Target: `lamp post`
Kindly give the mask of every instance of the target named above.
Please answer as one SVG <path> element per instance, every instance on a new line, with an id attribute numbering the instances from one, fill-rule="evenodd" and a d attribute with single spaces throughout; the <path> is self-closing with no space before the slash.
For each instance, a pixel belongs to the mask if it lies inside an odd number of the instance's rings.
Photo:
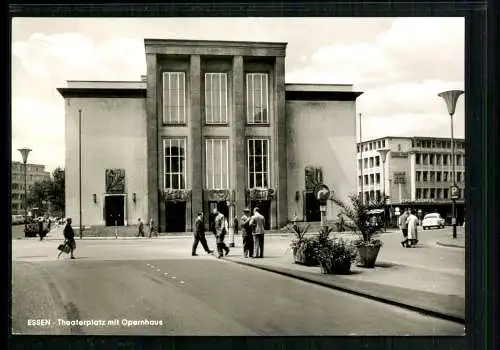
<path id="1" fill-rule="evenodd" d="M 384 207 L 384 231 L 386 228 L 386 201 L 385 174 L 385 167 L 386 159 L 387 155 L 390 150 L 387 148 L 382 148 L 384 149 L 379 149 L 378 152 L 381 158 L 382 162 L 382 178 L 383 188 L 382 195 Z"/>
<path id="2" fill-rule="evenodd" d="M 81 240 L 83 236 L 82 217 L 82 147 L 81 143 L 82 135 L 82 125 L 81 127 L 82 119 L 82 112 L 83 111 L 79 110 L 79 235 Z"/>
<path id="3" fill-rule="evenodd" d="M 21 153 L 24 166 L 24 209 L 25 213 L 24 218 L 25 230 L 25 234 L 26 236 L 27 228 L 27 163 L 28 155 L 31 151 L 32 150 L 27 148 L 17 149 Z"/>
<path id="4" fill-rule="evenodd" d="M 363 169 L 364 165 L 363 160 L 363 153 L 362 134 L 362 115 L 363 114 L 359 113 L 359 131 L 360 137 L 359 135 L 360 141 L 359 139 L 360 149 L 360 156 L 361 164 L 360 168 L 361 182 L 361 201 L 363 205 L 364 203 L 364 184 Z"/>
<path id="5" fill-rule="evenodd" d="M 454 133 L 453 128 L 453 116 L 455 112 L 456 106 L 458 99 L 465 91 L 459 90 L 449 90 L 438 94 L 439 97 L 443 98 L 446 104 L 448 112 L 450 116 L 451 124 L 451 141 L 452 163 L 452 185 L 450 191 L 452 202 L 452 216 L 453 238 L 456 239 L 457 237 L 456 222 L 456 199 L 458 199 L 459 195 L 458 187 L 456 185 L 456 181 L 455 162 L 456 164 L 455 155 Z"/>

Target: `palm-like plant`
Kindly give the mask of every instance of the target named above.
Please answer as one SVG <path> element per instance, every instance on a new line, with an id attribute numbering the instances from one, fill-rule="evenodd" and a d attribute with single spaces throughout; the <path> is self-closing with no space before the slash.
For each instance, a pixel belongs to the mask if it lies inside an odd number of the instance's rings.
<path id="1" fill-rule="evenodd" d="M 361 235 L 361 239 L 354 243 L 358 246 L 368 245 L 381 246 L 383 242 L 375 237 L 381 232 L 380 228 L 369 224 L 370 217 L 369 212 L 370 210 L 383 208 L 385 202 L 381 201 L 371 201 L 366 204 L 355 194 L 351 194 L 348 196 L 350 204 L 334 196 L 332 200 L 340 209 L 340 214 L 348 219 L 344 224 L 348 229 Z"/>

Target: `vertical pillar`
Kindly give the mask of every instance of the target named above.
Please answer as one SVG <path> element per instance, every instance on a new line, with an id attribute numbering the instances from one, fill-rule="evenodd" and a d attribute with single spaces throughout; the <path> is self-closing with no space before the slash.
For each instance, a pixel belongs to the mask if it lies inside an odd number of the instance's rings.
<path id="1" fill-rule="evenodd" d="M 235 202 L 234 215 L 240 216 L 246 204 L 245 202 L 246 196 L 246 155 L 245 132 L 246 117 L 245 113 L 244 96 L 244 83 L 243 56 L 233 56 L 233 82 L 232 86 L 233 98 L 232 129 L 232 146 L 234 163 L 230 168 L 232 171 L 232 185 L 235 195 Z"/>
<path id="2" fill-rule="evenodd" d="M 285 225 L 287 221 L 287 166 L 286 161 L 287 157 L 286 130 L 285 88 L 285 56 L 276 57 L 274 71 L 274 87 L 276 99 L 275 100 L 275 108 L 274 143 L 275 164 L 278 164 L 275 168 L 275 180 L 277 207 L 277 217 L 276 222 L 272 224 L 277 228 Z"/>
<path id="3" fill-rule="evenodd" d="M 147 118 L 146 122 L 147 148 L 147 178 L 148 200 L 148 218 L 152 218 L 158 224 L 158 203 L 159 197 L 158 188 L 158 126 L 159 120 L 157 110 L 157 93 L 158 85 L 162 81 L 158 82 L 157 59 L 156 54 L 146 53 L 147 73 L 147 91 L 146 106 Z"/>
<path id="4" fill-rule="evenodd" d="M 200 55 L 190 55 L 189 86 L 189 135 L 188 140 L 191 150 L 191 154 L 190 169 L 188 169 L 189 182 L 192 192 L 190 213 L 194 216 L 198 212 L 203 210 L 203 164 L 202 160 L 203 152 L 202 125 L 201 102 L 201 64 Z M 194 217 L 187 217 L 188 226 L 192 227 L 194 221 Z"/>

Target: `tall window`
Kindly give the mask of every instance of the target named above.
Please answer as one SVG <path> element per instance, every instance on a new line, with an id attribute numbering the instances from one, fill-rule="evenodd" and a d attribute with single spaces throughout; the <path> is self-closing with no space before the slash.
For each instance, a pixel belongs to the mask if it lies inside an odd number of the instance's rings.
<path id="1" fill-rule="evenodd" d="M 185 170 L 186 152 L 186 140 L 182 138 L 174 139 L 163 139 L 164 157 L 164 189 L 184 189 L 185 185 L 186 169 Z"/>
<path id="2" fill-rule="evenodd" d="M 228 139 L 205 139 L 206 167 L 206 187 L 209 189 L 229 189 L 229 154 Z"/>
<path id="3" fill-rule="evenodd" d="M 163 120 L 164 124 L 184 124 L 186 123 L 185 82 L 185 72 L 165 72 L 163 75 Z"/>
<path id="4" fill-rule="evenodd" d="M 205 119 L 207 124 L 224 124 L 228 122 L 228 98 L 227 73 L 205 73 Z"/>
<path id="5" fill-rule="evenodd" d="M 265 139 L 248 139 L 248 182 L 249 188 L 265 188 L 269 187 L 269 165 L 270 161 L 269 150 L 269 142 Z"/>
<path id="6" fill-rule="evenodd" d="M 269 106 L 268 81 L 268 74 L 262 73 L 248 73 L 246 76 L 247 120 L 248 124 L 265 124 L 269 123 L 269 118 L 268 114 Z"/>

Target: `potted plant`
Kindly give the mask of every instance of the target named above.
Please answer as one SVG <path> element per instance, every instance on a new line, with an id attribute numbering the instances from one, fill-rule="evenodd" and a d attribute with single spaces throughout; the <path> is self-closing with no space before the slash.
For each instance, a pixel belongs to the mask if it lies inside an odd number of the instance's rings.
<path id="1" fill-rule="evenodd" d="M 347 241 L 342 238 L 338 235 L 330 236 L 334 229 L 326 226 L 322 226 L 317 237 L 317 243 L 315 251 L 315 254 L 320 266 L 322 274 L 349 274 L 351 270 L 351 266 L 357 255 L 354 247 Z"/>
<path id="2" fill-rule="evenodd" d="M 349 196 L 349 204 L 337 198 L 332 198 L 333 202 L 340 208 L 340 213 L 348 219 L 343 224 L 349 229 L 360 235 L 360 238 L 352 242 L 358 251 L 359 266 L 369 268 L 374 268 L 378 254 L 383 244 L 381 240 L 377 238 L 382 229 L 379 225 L 370 223 L 370 210 L 379 209 L 385 205 L 380 201 L 371 201 L 366 204 L 354 193 Z"/>
<path id="3" fill-rule="evenodd" d="M 317 266 L 318 262 L 315 256 L 315 249 L 317 241 L 316 237 L 305 237 L 309 227 L 309 224 L 300 225 L 295 222 L 292 223 L 287 225 L 284 229 L 288 232 L 292 234 L 292 239 L 290 244 L 293 254 L 295 263 L 304 265 L 309 266 Z"/>

